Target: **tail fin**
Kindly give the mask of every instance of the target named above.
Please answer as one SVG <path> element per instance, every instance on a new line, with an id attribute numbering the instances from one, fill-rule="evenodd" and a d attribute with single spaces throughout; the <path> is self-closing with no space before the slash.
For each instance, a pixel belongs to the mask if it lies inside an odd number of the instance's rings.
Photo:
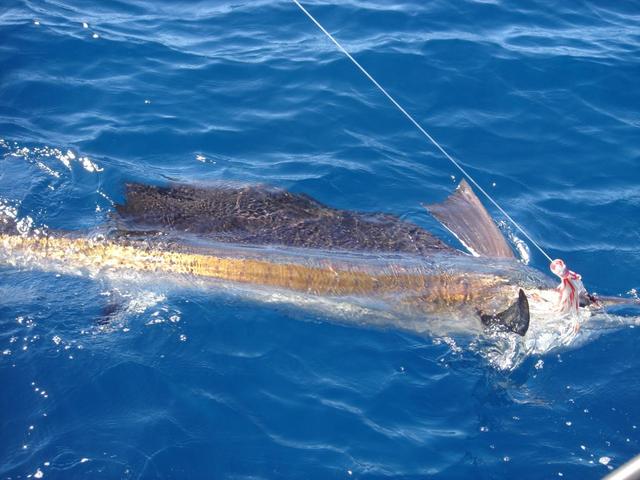
<path id="1" fill-rule="evenodd" d="M 519 290 L 518 300 L 507 309 L 499 313 L 491 315 L 481 313 L 481 320 L 484 325 L 488 327 L 495 327 L 524 336 L 528 330 L 530 318 L 529 306 L 527 298 L 522 289 Z"/>

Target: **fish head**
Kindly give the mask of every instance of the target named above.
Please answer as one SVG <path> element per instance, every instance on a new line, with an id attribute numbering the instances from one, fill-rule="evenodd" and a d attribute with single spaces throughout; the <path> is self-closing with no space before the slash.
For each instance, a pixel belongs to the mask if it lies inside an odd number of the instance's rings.
<path id="1" fill-rule="evenodd" d="M 545 332 L 547 334 L 555 333 L 561 337 L 569 335 L 575 335 L 584 327 L 590 330 L 600 330 L 614 328 L 626 325 L 640 325 L 640 299 L 634 298 L 599 296 L 584 292 L 580 297 L 580 304 L 577 311 L 566 313 L 560 309 L 560 293 L 555 288 L 532 288 L 524 290 L 528 300 L 530 316 L 530 329 L 532 336 Z"/>

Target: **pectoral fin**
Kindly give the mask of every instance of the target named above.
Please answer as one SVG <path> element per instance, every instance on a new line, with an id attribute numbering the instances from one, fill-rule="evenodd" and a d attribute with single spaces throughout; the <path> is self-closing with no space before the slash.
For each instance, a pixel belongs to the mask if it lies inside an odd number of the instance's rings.
<path id="1" fill-rule="evenodd" d="M 442 203 L 424 206 L 427 210 L 451 232 L 456 236 L 472 255 L 477 256 L 508 258 L 515 258 L 514 253 L 484 207 L 467 182 L 462 180 L 454 193 Z"/>
<path id="2" fill-rule="evenodd" d="M 520 289 L 517 301 L 504 311 L 496 314 L 491 315 L 481 313 L 481 320 L 484 325 L 488 327 L 494 327 L 515 333 L 522 336 L 526 334 L 529 326 L 530 316 L 528 301 L 526 296 L 522 289 Z"/>

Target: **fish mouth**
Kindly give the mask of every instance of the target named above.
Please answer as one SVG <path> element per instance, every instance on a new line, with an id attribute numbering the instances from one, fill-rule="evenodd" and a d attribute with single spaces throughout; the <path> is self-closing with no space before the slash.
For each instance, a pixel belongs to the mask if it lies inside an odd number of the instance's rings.
<path id="1" fill-rule="evenodd" d="M 611 296 L 599 296 L 588 294 L 585 299 L 581 299 L 581 306 L 584 306 L 593 312 L 603 312 L 623 317 L 640 317 L 640 299 L 636 298 L 619 297 Z"/>
<path id="2" fill-rule="evenodd" d="M 581 296 L 579 310 L 576 317 L 578 322 L 582 323 L 594 318 L 599 314 L 610 315 L 619 318 L 640 318 L 640 299 L 617 296 L 602 296 L 587 293 Z M 529 299 L 532 321 L 535 325 L 541 326 L 556 322 L 560 322 L 568 317 L 575 316 L 571 313 L 561 313 L 558 308 L 558 292 L 554 289 L 539 289 L 527 289 L 526 293 Z"/>

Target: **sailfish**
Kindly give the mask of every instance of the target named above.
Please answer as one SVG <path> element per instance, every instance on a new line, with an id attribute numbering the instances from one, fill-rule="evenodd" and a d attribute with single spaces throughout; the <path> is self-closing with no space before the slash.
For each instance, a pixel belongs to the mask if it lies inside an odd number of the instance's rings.
<path id="1" fill-rule="evenodd" d="M 553 315 L 557 293 L 552 279 L 519 261 L 503 235 L 467 182 L 463 180 L 449 197 L 441 203 L 425 206 L 428 211 L 461 242 L 467 252 L 455 248 L 419 226 L 389 214 L 357 212 L 332 208 L 306 195 L 261 185 L 199 185 L 173 184 L 160 186 L 137 183 L 126 184 L 123 203 L 116 204 L 105 227 L 91 232 L 51 230 L 40 234 L 19 233 L 13 220 L 0 221 L 0 263 L 84 275 L 116 275 L 127 272 L 178 279 L 195 279 L 207 288 L 259 293 L 260 298 L 274 298 L 300 305 L 333 305 L 343 315 L 362 323 L 393 327 L 423 333 L 444 322 L 464 330 L 496 329 L 524 336 L 537 315 Z M 580 297 L 581 308 L 602 308 L 602 302 L 585 293 Z"/>

